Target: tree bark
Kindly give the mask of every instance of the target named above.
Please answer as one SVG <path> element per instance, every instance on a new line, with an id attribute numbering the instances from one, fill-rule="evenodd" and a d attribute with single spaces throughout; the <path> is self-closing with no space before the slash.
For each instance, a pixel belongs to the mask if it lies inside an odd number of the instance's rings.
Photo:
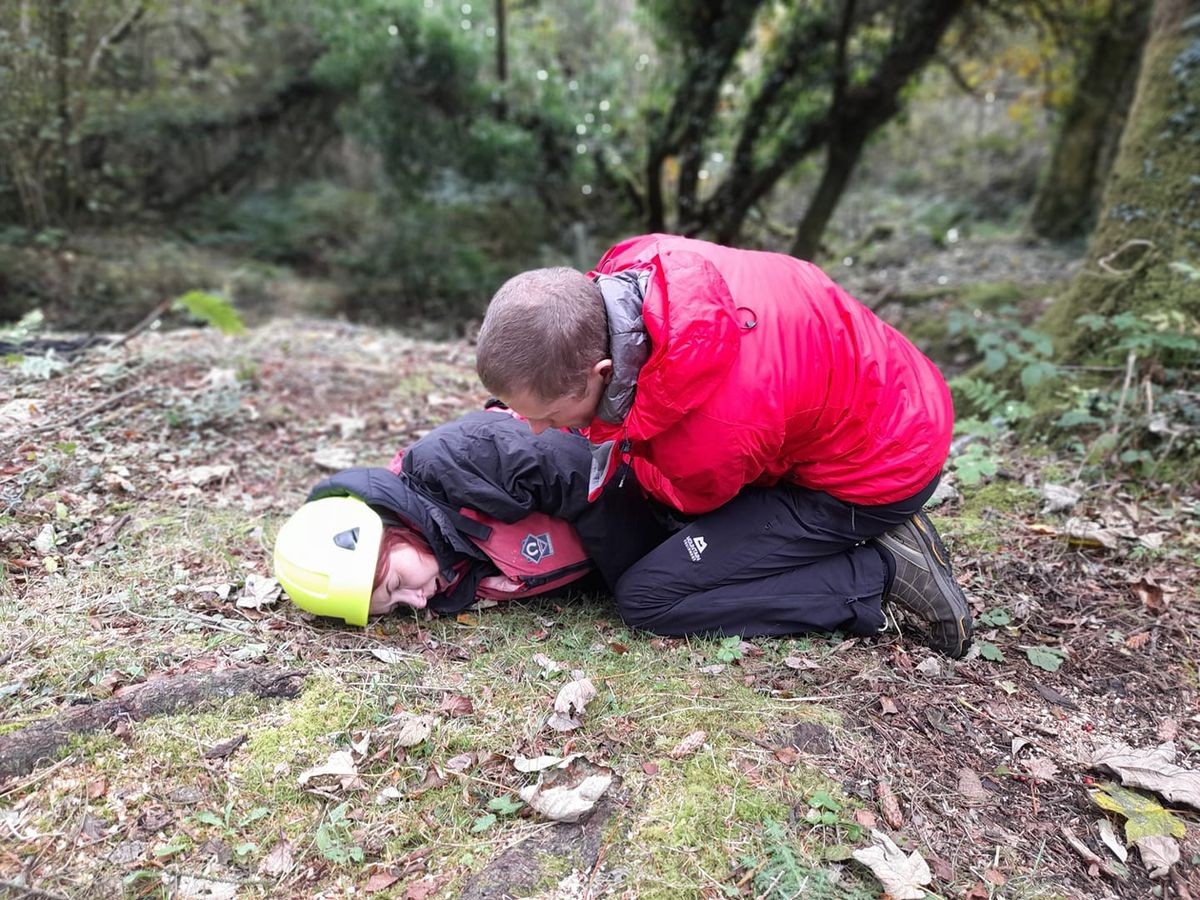
<path id="1" fill-rule="evenodd" d="M 860 158 L 867 138 L 867 133 L 854 133 L 833 138 L 828 142 L 826 164 L 821 180 L 798 225 L 789 253 L 801 259 L 811 259 L 818 255 L 821 238 Z"/>
<path id="2" fill-rule="evenodd" d="M 1042 325 L 1057 337 L 1061 362 L 1081 362 L 1103 354 L 1105 348 L 1097 344 L 1097 332 L 1082 332 L 1074 323 L 1083 312 L 1104 315 L 1176 310 L 1200 319 L 1200 282 L 1193 273 L 1200 265 L 1200 186 L 1197 182 L 1196 150 L 1200 139 L 1200 26 L 1200 0 L 1155 0 L 1136 93 L 1105 190 L 1099 221 L 1091 237 L 1086 264 L 1069 288 L 1048 311 Z"/>
<path id="3" fill-rule="evenodd" d="M 61 221 L 69 220 L 72 208 L 71 147 L 72 125 L 70 87 L 68 74 L 71 22 L 70 0 L 55 0 L 52 10 L 51 33 L 54 57 L 55 100 L 58 140 L 58 153 L 56 179 L 56 210 Z"/>
<path id="4" fill-rule="evenodd" d="M 1092 223 L 1099 200 L 1098 186 L 1103 183 L 1113 156 L 1105 153 L 1108 135 L 1120 132 L 1131 101 L 1141 53 L 1149 21 L 1149 10 L 1143 0 L 1114 0 L 1110 15 L 1094 41 L 1056 139 L 1049 167 L 1040 186 L 1031 211 L 1030 228 L 1038 236 L 1054 240 L 1064 240 L 1084 235 Z"/>
<path id="5" fill-rule="evenodd" d="M 123 720 L 139 721 L 150 717 L 193 707 L 208 701 L 226 699 L 242 693 L 252 693 L 261 697 L 296 697 L 301 690 L 304 673 L 258 667 L 203 673 L 193 673 L 155 679 L 121 689 L 113 697 L 90 705 L 74 707 L 58 715 L 0 737 L 0 780 L 30 773 L 39 763 L 49 760 L 75 735 L 113 726 Z"/>

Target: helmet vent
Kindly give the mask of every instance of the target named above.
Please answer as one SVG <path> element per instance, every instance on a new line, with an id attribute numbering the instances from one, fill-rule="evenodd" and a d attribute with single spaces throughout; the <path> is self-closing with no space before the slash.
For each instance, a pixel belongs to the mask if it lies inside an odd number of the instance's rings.
<path id="1" fill-rule="evenodd" d="M 360 529 L 356 526 L 355 528 L 343 531 L 335 535 L 333 539 L 336 546 L 348 550 L 355 550 L 359 537 Z"/>

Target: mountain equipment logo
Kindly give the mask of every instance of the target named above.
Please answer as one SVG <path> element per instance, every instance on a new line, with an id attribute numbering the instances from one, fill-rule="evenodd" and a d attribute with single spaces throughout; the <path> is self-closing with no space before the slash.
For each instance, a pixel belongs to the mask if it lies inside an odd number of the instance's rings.
<path id="1" fill-rule="evenodd" d="M 702 536 L 687 536 L 683 542 L 684 546 L 692 562 L 699 562 L 703 553 L 707 547 L 707 540 Z"/>
<path id="2" fill-rule="evenodd" d="M 538 535 L 528 534 L 521 543 L 521 553 L 524 558 L 535 565 L 540 563 L 543 559 L 554 555 L 554 548 L 549 533 Z"/>

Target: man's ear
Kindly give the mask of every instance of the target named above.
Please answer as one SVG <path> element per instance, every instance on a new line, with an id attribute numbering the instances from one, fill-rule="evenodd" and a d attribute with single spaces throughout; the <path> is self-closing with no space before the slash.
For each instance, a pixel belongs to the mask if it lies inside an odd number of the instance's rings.
<path id="1" fill-rule="evenodd" d="M 613 374 L 613 362 L 610 358 L 599 360 L 592 368 L 592 374 L 599 376 L 605 385 L 610 382 Z"/>

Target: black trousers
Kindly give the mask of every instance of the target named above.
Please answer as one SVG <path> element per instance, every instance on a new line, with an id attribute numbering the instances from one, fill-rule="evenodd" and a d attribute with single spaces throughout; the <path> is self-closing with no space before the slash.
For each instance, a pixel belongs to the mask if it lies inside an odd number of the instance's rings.
<path id="1" fill-rule="evenodd" d="M 693 634 L 754 636 L 840 630 L 859 635 L 876 633 L 885 621 L 879 605 L 892 575 L 890 558 L 871 541 L 918 512 L 937 486 L 937 478 L 910 499 L 885 505 L 866 506 L 847 503 L 822 492 L 784 484 L 768 488 L 746 488 L 725 506 L 695 519 L 625 571 L 614 589 L 620 613 L 626 624 L 671 637 Z"/>

